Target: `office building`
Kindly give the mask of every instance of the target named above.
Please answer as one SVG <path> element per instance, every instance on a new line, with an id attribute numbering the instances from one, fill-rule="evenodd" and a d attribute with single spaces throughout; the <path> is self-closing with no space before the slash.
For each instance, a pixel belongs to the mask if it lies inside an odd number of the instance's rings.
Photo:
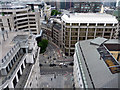
<path id="1" fill-rule="evenodd" d="M 40 50 L 37 45 L 36 36 L 27 32 L 13 31 L 12 30 L 7 33 L 5 32 L 7 31 L 0 31 L 0 89 L 3 90 L 1 89 L 17 88 L 19 87 L 24 88 L 24 86 L 28 77 L 32 67 L 36 60 L 39 56 L 39 54 L 38 54 Z"/>
<path id="2" fill-rule="evenodd" d="M 35 5 L 34 1 L 32 5 L 30 4 L 27 5 L 26 3 L 21 3 L 23 2 L 20 3 L 16 2 L 18 3 L 13 2 L 11 3 L 5 4 L 1 4 L 0 7 L 0 30 L 18 31 L 22 31 L 31 33 L 35 34 L 39 34 L 40 32 L 40 18 L 42 11 L 41 13 L 40 9 L 36 10 L 34 8 L 34 3 Z M 39 3 L 36 4 L 39 6 Z"/>
<path id="3" fill-rule="evenodd" d="M 119 84 L 120 80 L 120 46 L 120 41 L 117 39 L 113 39 L 109 40 L 104 38 L 97 37 L 99 38 L 94 39 L 86 40 L 78 42 L 75 45 L 74 62 L 74 66 L 73 71 L 75 86 L 77 88 L 95 88 L 93 89 L 102 88 L 120 88 Z"/>
<path id="4" fill-rule="evenodd" d="M 61 34 L 62 42 L 62 49 L 65 53 L 67 55 L 73 55 L 74 53 L 75 43 L 78 41 L 90 39 L 93 39 L 97 37 L 104 37 L 108 39 L 110 39 L 117 38 L 118 30 L 118 23 L 117 19 L 113 16 L 108 14 L 94 13 L 76 13 L 74 14 L 65 14 L 61 17 L 62 25 L 62 30 Z"/>
<path id="5" fill-rule="evenodd" d="M 101 9 L 102 3 L 100 2 L 74 2 L 74 12 L 81 13 L 88 13 L 88 12 L 92 13 L 96 13 L 101 11 Z"/>
<path id="6" fill-rule="evenodd" d="M 53 20 L 52 33 L 52 42 L 53 42 L 58 46 L 61 48 L 61 42 L 62 44 L 61 37 L 61 33 L 62 35 L 61 30 L 62 32 L 61 27 L 61 20 L 56 18 L 56 19 Z"/>

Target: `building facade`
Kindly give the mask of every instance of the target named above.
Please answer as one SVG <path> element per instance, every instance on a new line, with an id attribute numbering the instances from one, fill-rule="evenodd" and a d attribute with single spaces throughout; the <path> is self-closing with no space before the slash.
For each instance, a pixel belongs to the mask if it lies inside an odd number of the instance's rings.
<path id="1" fill-rule="evenodd" d="M 96 13 L 101 11 L 101 9 L 102 3 L 100 2 L 74 2 L 74 12 L 81 13 L 86 13 L 91 12 Z"/>
<path id="2" fill-rule="evenodd" d="M 6 33 L 1 33 L 4 32 L 4 31 L 1 32 L 0 33 L 0 43 L 1 41 L 0 48 L 1 53 L 0 58 L 0 89 L 4 89 L 15 88 L 19 87 L 24 88 L 24 85 L 31 70 L 32 66 L 35 62 L 36 60 L 39 56 L 39 54 L 38 54 L 40 50 L 37 45 L 36 36 L 31 34 L 32 35 L 27 34 L 29 33 L 23 32 L 22 33 L 18 31 L 16 32 L 10 31 L 7 36 Z M 21 77 L 24 78 L 24 82 L 21 84 L 20 84 L 21 80 L 22 80 Z M 19 85 L 23 85 L 21 86 Z"/>
<path id="3" fill-rule="evenodd" d="M 75 44 L 78 41 L 90 39 L 93 39 L 97 37 L 104 37 L 110 39 L 116 38 L 116 37 L 118 33 L 118 22 L 116 18 L 114 16 L 106 14 L 94 13 L 76 13 L 74 14 L 65 14 L 61 17 L 62 25 L 62 33 L 61 31 L 62 35 L 61 34 L 62 42 L 62 49 L 65 53 L 67 55 L 72 55 L 74 54 Z"/>
<path id="4" fill-rule="evenodd" d="M 62 32 L 61 27 L 61 20 L 59 19 L 54 19 L 53 21 L 52 34 L 52 42 L 53 42 L 58 46 L 61 48 L 61 42 L 62 44 L 61 39 L 61 33 L 62 35 L 61 30 Z"/>
<path id="5" fill-rule="evenodd" d="M 0 30 L 20 31 L 29 32 L 35 34 L 39 34 L 40 30 L 40 18 L 41 12 L 39 11 L 33 11 L 30 6 L 29 6 L 25 4 L 20 4 L 20 6 L 17 2 L 17 4 L 11 3 L 9 4 L 1 4 L 0 9 Z"/>

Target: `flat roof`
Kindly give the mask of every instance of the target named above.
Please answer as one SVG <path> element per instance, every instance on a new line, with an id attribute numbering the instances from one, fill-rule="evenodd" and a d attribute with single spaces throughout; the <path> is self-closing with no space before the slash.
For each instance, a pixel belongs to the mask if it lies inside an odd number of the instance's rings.
<path id="1" fill-rule="evenodd" d="M 100 13 L 72 13 L 70 14 L 64 14 L 61 18 L 62 20 L 68 23 L 118 23 L 118 22 L 115 16 L 109 15 L 110 14 Z"/>
<path id="2" fill-rule="evenodd" d="M 88 88 L 93 88 L 91 82 L 90 77 L 88 71 L 86 67 L 86 65 L 87 63 L 87 65 L 89 69 L 90 74 L 93 81 L 93 83 L 96 89 L 97 88 L 116 88 L 120 87 L 118 85 L 118 80 L 120 79 L 119 76 L 120 78 L 120 73 L 118 73 L 112 74 L 105 62 L 101 59 L 100 61 L 100 55 L 98 51 L 97 52 L 97 48 L 100 46 L 91 44 L 89 43 L 93 40 L 84 40 L 86 41 L 81 41 L 76 44 L 77 50 L 79 50 L 79 52 L 77 52 L 80 57 L 80 59 L 82 63 L 83 69 L 85 76 L 87 82 Z M 83 59 L 82 53 L 83 52 L 84 57 Z M 82 51 L 81 53 L 80 48 L 81 47 Z M 112 40 L 112 44 L 114 41 L 115 40 Z M 105 43 L 109 42 L 110 41 L 106 41 Z M 85 57 L 85 62 L 84 60 Z M 86 60 L 86 64 L 85 63 Z M 115 41 L 116 43 L 116 40 Z M 80 44 L 80 47 L 79 46 Z"/>
<path id="3" fill-rule="evenodd" d="M 0 63 L 1 61 L 4 57 L 5 55 L 6 57 L 6 55 L 14 46 L 17 42 L 18 41 L 25 40 L 26 36 L 25 35 L 29 33 L 27 32 L 22 33 L 18 31 L 19 32 L 9 32 L 8 35 L 10 37 L 7 38 L 5 33 L 5 41 L 3 41 L 3 38 L 1 33 L 0 36 L 0 43 L 1 41 L 0 48 L 0 53 L 1 51 L 0 56 Z M 20 36 L 20 34 L 21 34 L 21 35 Z"/>
<path id="4" fill-rule="evenodd" d="M 100 37 L 98 37 L 96 38 L 89 43 L 93 44 L 98 45 L 98 46 L 102 44 L 103 43 L 108 40 L 108 39 Z"/>
<path id="5" fill-rule="evenodd" d="M 9 3 L 11 4 L 0 4 L 0 9 L 21 9 L 26 8 L 26 5 L 15 3 L 17 4 L 13 4 Z"/>

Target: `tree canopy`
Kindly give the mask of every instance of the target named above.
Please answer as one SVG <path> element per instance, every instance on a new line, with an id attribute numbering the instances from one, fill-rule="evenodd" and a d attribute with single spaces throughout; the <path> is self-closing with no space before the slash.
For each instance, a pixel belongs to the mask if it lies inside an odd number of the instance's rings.
<path id="1" fill-rule="evenodd" d="M 51 12 L 51 16 L 58 16 L 56 15 L 60 14 L 62 13 L 56 10 L 52 10 Z"/>
<path id="2" fill-rule="evenodd" d="M 48 44 L 48 40 L 44 39 L 42 39 L 41 42 L 38 43 L 38 46 L 41 47 L 41 53 L 44 53 Z"/>

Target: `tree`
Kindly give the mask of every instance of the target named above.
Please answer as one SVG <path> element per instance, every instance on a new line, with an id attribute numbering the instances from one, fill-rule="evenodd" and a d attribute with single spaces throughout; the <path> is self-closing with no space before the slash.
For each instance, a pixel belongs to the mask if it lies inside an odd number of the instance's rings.
<path id="1" fill-rule="evenodd" d="M 42 41 L 38 43 L 38 46 L 41 47 L 41 53 L 44 53 L 48 44 L 48 40 L 44 39 Z"/>
<path id="2" fill-rule="evenodd" d="M 52 16 L 58 16 L 56 15 L 60 14 L 62 13 L 56 10 L 52 10 L 51 15 Z"/>

